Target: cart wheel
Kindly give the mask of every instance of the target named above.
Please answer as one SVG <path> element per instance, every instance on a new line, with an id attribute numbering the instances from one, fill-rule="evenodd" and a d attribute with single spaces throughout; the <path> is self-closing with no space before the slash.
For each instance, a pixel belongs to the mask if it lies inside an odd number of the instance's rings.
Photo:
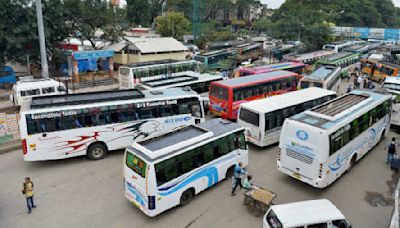
<path id="1" fill-rule="evenodd" d="M 253 210 L 255 206 L 255 201 L 253 200 L 248 200 L 246 205 L 247 209 L 250 214 L 253 214 Z"/>
<path id="2" fill-rule="evenodd" d="M 262 211 L 262 207 L 260 203 L 258 202 L 256 202 L 253 210 L 253 215 L 257 217 L 261 216 L 263 209 Z"/>

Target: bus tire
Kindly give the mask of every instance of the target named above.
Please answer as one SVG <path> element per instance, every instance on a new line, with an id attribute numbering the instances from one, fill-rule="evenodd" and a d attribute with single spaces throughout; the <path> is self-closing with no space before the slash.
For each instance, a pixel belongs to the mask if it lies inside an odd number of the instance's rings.
<path id="1" fill-rule="evenodd" d="M 356 154 L 351 158 L 350 163 L 350 165 L 348 169 L 349 170 L 351 170 L 354 166 L 356 164 L 357 154 Z"/>
<path id="2" fill-rule="evenodd" d="M 193 198 L 194 194 L 194 190 L 193 189 L 189 189 L 184 192 L 183 193 L 180 198 L 180 204 L 181 206 L 185 206 L 189 204 Z"/>
<path id="3" fill-rule="evenodd" d="M 380 138 L 380 142 L 382 142 L 384 140 L 385 136 L 385 130 L 383 130 L 383 131 Z"/>
<path id="4" fill-rule="evenodd" d="M 226 172 L 225 178 L 227 179 L 232 177 L 234 172 L 234 166 L 232 166 L 228 168 Z"/>
<path id="5" fill-rule="evenodd" d="M 108 150 L 105 144 L 103 143 L 98 142 L 90 145 L 87 151 L 87 157 L 91 160 L 99 160 L 105 158 L 107 154 Z"/>

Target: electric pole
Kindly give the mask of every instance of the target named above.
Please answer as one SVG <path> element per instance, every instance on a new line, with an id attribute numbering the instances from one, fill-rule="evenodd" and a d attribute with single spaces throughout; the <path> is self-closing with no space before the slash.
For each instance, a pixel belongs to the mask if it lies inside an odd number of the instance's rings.
<path id="1" fill-rule="evenodd" d="M 36 11 L 37 17 L 38 31 L 40 47 L 41 63 L 42 73 L 42 77 L 45 78 L 49 78 L 49 73 L 47 60 L 46 49 L 45 41 L 44 28 L 43 22 L 42 7 L 41 0 L 36 0 Z"/>

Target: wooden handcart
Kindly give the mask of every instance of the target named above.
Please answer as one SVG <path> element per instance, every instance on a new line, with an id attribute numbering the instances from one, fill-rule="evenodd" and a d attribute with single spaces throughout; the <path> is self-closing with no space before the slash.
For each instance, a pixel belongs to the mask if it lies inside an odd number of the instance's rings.
<path id="1" fill-rule="evenodd" d="M 263 215 L 273 203 L 272 202 L 273 200 L 276 196 L 276 194 L 264 188 L 259 187 L 255 187 L 254 189 L 244 192 L 244 203 L 246 206 L 249 213 L 257 217 Z"/>

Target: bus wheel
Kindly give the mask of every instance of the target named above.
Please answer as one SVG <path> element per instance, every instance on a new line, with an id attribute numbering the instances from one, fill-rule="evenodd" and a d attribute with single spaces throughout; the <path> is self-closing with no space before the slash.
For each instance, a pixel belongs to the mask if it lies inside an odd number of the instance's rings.
<path id="1" fill-rule="evenodd" d="M 108 151 L 106 146 L 102 143 L 95 143 L 91 145 L 90 145 L 87 151 L 87 157 L 92 160 L 99 160 L 105 158 L 105 155 L 106 157 Z"/>
<path id="2" fill-rule="evenodd" d="M 190 202 L 192 199 L 194 195 L 194 193 L 192 189 L 189 189 L 184 192 L 183 193 L 181 196 L 180 200 L 180 204 L 181 206 L 185 206 L 190 203 Z"/>
<path id="3" fill-rule="evenodd" d="M 356 163 L 356 161 L 357 155 L 354 155 L 351 160 L 350 162 L 350 166 L 349 166 L 348 170 L 351 170 L 354 166 Z"/>
<path id="4" fill-rule="evenodd" d="M 383 131 L 380 138 L 380 142 L 382 142 L 385 136 L 385 130 L 383 130 Z"/>
<path id="5" fill-rule="evenodd" d="M 231 166 L 231 167 L 227 169 L 225 178 L 227 179 L 232 177 L 234 172 L 234 166 Z"/>

